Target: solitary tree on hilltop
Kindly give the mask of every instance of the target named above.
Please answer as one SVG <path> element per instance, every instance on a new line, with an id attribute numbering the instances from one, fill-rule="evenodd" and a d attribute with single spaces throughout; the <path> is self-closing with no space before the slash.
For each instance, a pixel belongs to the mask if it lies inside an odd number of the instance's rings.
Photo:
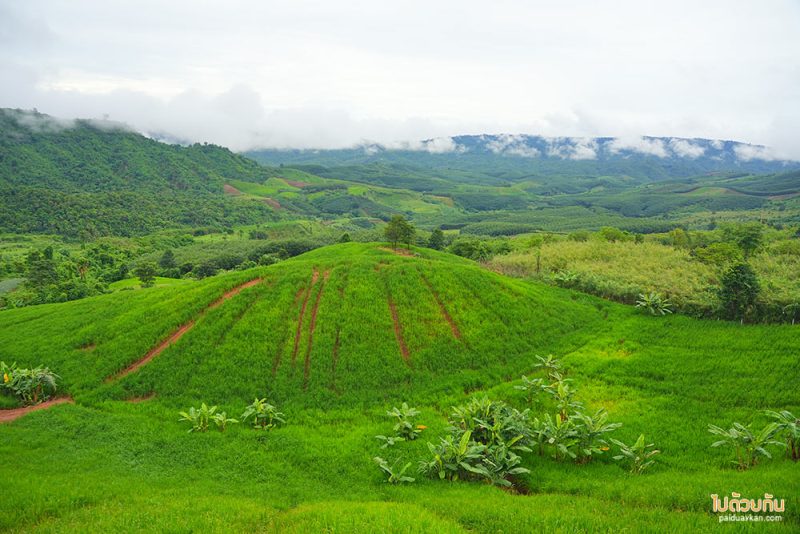
<path id="1" fill-rule="evenodd" d="M 416 232 L 415 228 L 401 215 L 394 215 L 385 228 L 384 233 L 387 240 L 391 242 L 394 249 L 397 249 L 398 242 L 406 243 L 409 249 Z"/>

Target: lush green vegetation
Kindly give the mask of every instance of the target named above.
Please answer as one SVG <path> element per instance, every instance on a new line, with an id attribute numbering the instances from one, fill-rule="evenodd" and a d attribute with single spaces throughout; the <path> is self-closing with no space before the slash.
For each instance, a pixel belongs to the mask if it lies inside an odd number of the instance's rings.
<path id="1" fill-rule="evenodd" d="M 800 345 L 795 326 L 697 320 L 680 315 L 654 316 L 572 290 L 507 278 L 452 255 L 414 247 L 412 256 L 394 254 L 386 245 L 348 243 L 322 248 L 269 266 L 234 272 L 183 285 L 117 292 L 70 302 L 28 307 L 0 312 L 0 340 L 4 358 L 24 367 L 47 366 L 60 376 L 59 394 L 70 394 L 76 402 L 33 413 L 0 428 L 0 508 L 3 529 L 54 531 L 165 530 L 308 532 L 321 530 L 439 532 L 659 530 L 663 532 L 718 528 L 709 495 L 737 492 L 751 499 L 769 493 L 786 501 L 780 531 L 794 531 L 800 523 L 798 464 L 776 446 L 750 470 L 732 468 L 730 450 L 713 446 L 708 424 L 726 428 L 739 420 L 761 427 L 776 420 L 763 412 L 799 411 L 797 355 Z M 495 425 L 478 415 L 486 395 L 495 423 L 530 409 L 530 416 L 560 422 L 560 407 L 579 402 L 591 420 L 577 439 L 587 447 L 566 447 L 577 456 L 519 450 L 501 457 L 517 491 L 504 491 L 484 482 L 485 475 L 450 481 L 418 474 L 415 461 L 425 459 L 458 420 L 462 438 Z M 265 433 L 251 419 L 216 432 L 215 414 L 238 420 L 245 406 L 286 420 Z M 209 412 L 209 432 L 196 432 L 176 414 L 205 403 Z M 558 372 L 570 390 L 532 395 L 529 384 Z M 124 371 L 186 324 L 184 335 L 132 373 Z M 409 424 L 419 435 L 384 448 L 374 436 L 407 434 Z M 475 442 L 500 455 L 503 446 L 488 433 Z M 598 430 L 613 422 L 622 424 L 610 435 L 628 448 L 623 450 Z M 592 461 L 581 461 L 579 449 L 592 451 Z M 416 479 L 389 485 L 392 476 Z M 727 525 L 744 530 L 764 525 Z M 249 280 L 261 281 L 230 293 Z"/>
<path id="2" fill-rule="evenodd" d="M 495 257 L 491 261 L 492 268 L 505 274 L 532 278 L 631 304 L 649 299 L 668 299 L 671 309 L 698 316 L 713 316 L 754 321 L 796 322 L 800 317 L 800 241 L 793 231 L 778 231 L 751 224 L 725 227 L 714 231 L 687 232 L 677 229 L 667 234 L 649 236 L 646 240 L 609 227 L 597 233 L 576 232 L 567 236 L 550 235 L 512 242 L 507 246 L 516 250 Z M 742 299 L 743 295 L 726 283 L 744 259 L 755 278 L 741 281 L 738 286 L 747 287 L 748 299 Z"/>

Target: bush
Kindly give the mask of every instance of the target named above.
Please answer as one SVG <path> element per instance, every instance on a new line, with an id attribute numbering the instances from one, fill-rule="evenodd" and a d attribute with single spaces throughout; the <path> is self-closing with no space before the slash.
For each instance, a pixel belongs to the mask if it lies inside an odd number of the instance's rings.
<path id="1" fill-rule="evenodd" d="M 51 372 L 49 368 L 40 366 L 32 369 L 19 368 L 14 364 L 8 365 L 0 360 L 0 367 L 3 377 L 2 387 L 7 390 L 27 404 L 36 404 L 47 400 L 51 394 L 56 392 L 58 375 Z"/>

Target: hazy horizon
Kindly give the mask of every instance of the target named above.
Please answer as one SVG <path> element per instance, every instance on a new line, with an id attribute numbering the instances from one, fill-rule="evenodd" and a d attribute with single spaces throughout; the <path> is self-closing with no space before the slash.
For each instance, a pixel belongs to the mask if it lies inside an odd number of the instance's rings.
<path id="1" fill-rule="evenodd" d="M 224 9 L 211 2 L 136 3 L 31 1 L 23 4 L 0 0 L 0 107 L 33 109 L 62 118 L 104 118 L 123 122 L 142 132 L 189 142 L 213 142 L 239 151 L 256 148 L 346 148 L 372 142 L 392 147 L 428 139 L 473 134 L 523 134 L 550 137 L 659 137 L 721 139 L 768 146 L 775 157 L 800 159 L 800 139 L 795 135 L 800 117 L 800 4 L 786 0 L 766 5 L 748 2 L 669 3 L 616 2 L 613 8 L 589 2 L 503 2 L 489 6 L 474 2 L 390 5 L 354 2 L 228 3 Z"/>

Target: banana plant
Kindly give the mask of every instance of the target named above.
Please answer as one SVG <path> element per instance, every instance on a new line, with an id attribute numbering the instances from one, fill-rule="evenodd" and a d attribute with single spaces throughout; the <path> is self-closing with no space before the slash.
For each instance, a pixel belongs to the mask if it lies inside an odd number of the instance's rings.
<path id="1" fill-rule="evenodd" d="M 392 447 L 396 444 L 400 442 L 406 441 L 405 438 L 398 436 L 392 436 L 376 435 L 375 438 L 382 442 L 381 449 L 386 449 Z"/>
<path id="2" fill-rule="evenodd" d="M 209 423 L 216 413 L 217 406 L 208 407 L 205 403 L 202 403 L 199 409 L 192 407 L 186 412 L 180 412 L 179 415 L 181 416 L 180 421 L 188 421 L 192 427 L 188 432 L 206 432 L 208 429 Z"/>
<path id="3" fill-rule="evenodd" d="M 800 419 L 787 410 L 778 412 L 774 411 L 766 411 L 765 414 L 769 417 L 775 419 L 779 427 L 778 432 L 783 435 L 786 443 L 787 451 L 787 455 L 794 461 L 800 460 Z"/>
<path id="4" fill-rule="evenodd" d="M 599 455 L 609 450 L 608 443 L 604 437 L 622 426 L 621 423 L 608 423 L 608 412 L 604 409 L 599 409 L 591 416 L 579 412 L 571 419 L 574 423 L 576 442 L 575 447 L 578 463 L 584 463 L 589 462 L 594 455 Z"/>
<path id="5" fill-rule="evenodd" d="M 380 457 L 374 457 L 373 460 L 384 473 L 387 477 L 387 481 L 391 484 L 409 483 L 415 481 L 415 479 L 404 474 L 412 464 L 411 462 L 406 463 L 399 471 L 396 469 L 399 459 L 390 465 L 386 460 Z"/>
<path id="6" fill-rule="evenodd" d="M 760 432 L 755 433 L 748 427 L 734 421 L 730 429 L 724 429 L 711 423 L 707 430 L 712 434 L 723 438 L 711 444 L 711 447 L 729 446 L 735 449 L 736 458 L 732 461 L 741 471 L 756 465 L 760 457 L 772 458 L 766 447 L 771 445 L 784 446 L 784 443 L 773 439 L 780 429 L 779 423 L 769 423 Z"/>
<path id="7" fill-rule="evenodd" d="M 669 300 L 654 292 L 639 294 L 638 298 L 636 302 L 636 307 L 642 309 L 653 316 L 662 316 L 673 313 L 672 306 Z"/>
<path id="8" fill-rule="evenodd" d="M 547 355 L 549 356 L 544 357 L 537 355 L 535 356 L 538 361 L 534 366 L 535 369 L 543 370 L 548 373 L 557 372 L 561 371 L 562 367 L 561 360 L 557 358 L 551 354 Z"/>
<path id="9" fill-rule="evenodd" d="M 660 450 L 654 449 L 654 443 L 645 444 L 645 437 L 642 433 L 633 445 L 630 446 L 618 440 L 612 438 L 609 440 L 620 448 L 620 454 L 612 457 L 614 460 L 619 461 L 623 460 L 629 462 L 630 468 L 630 472 L 634 474 L 641 474 L 655 463 L 653 459 L 656 455 L 660 454 Z"/>
<path id="10" fill-rule="evenodd" d="M 428 461 L 421 461 L 419 467 L 420 472 L 428 474 L 436 474 L 441 479 L 456 481 L 467 473 L 479 474 L 483 473 L 475 466 L 480 460 L 486 446 L 471 441 L 472 433 L 466 430 L 457 442 L 452 434 L 440 439 L 438 447 L 428 442 L 428 447 L 433 457 Z"/>
<path id="11" fill-rule="evenodd" d="M 522 374 L 522 385 L 514 385 L 514 389 L 520 391 L 524 392 L 528 405 L 533 406 L 539 403 L 539 398 L 541 393 L 548 393 L 550 388 L 543 378 L 529 378 Z"/>
<path id="12" fill-rule="evenodd" d="M 252 404 L 246 407 L 240 419 L 244 422 L 251 418 L 253 421 L 253 427 L 257 429 L 270 430 L 281 424 L 285 424 L 284 414 L 278 410 L 275 406 L 267 402 L 266 398 L 260 399 L 256 398 Z"/>
<path id="13" fill-rule="evenodd" d="M 407 403 L 403 402 L 400 408 L 394 407 L 390 410 L 386 412 L 388 417 L 398 420 L 393 428 L 397 435 L 408 441 L 415 440 L 422 431 L 421 425 L 416 425 L 415 420 L 421 413 L 415 408 L 409 407 Z"/>
<path id="14" fill-rule="evenodd" d="M 509 478 L 522 474 L 530 473 L 529 469 L 519 466 L 522 460 L 521 457 L 514 452 L 511 447 L 501 443 L 486 450 L 481 462 L 476 468 L 491 484 L 506 487 L 512 487 L 513 483 Z"/>
<path id="15" fill-rule="evenodd" d="M 228 418 L 226 412 L 221 412 L 213 415 L 212 419 L 219 429 L 223 432 L 226 430 L 228 424 L 236 424 L 240 421 L 232 418 Z"/>
<path id="16" fill-rule="evenodd" d="M 57 388 L 57 381 L 60 377 L 46 367 L 26 368 L 18 368 L 15 363 L 9 366 L 4 362 L 0 362 L 0 372 L 3 378 L 0 386 L 9 390 L 26 404 L 37 404 L 48 399 L 51 393 L 55 392 Z"/>
<path id="17" fill-rule="evenodd" d="M 551 387 L 550 391 L 556 403 L 556 407 L 559 413 L 559 416 L 562 421 L 566 421 L 569 417 L 570 411 L 580 411 L 583 407 L 582 403 L 574 400 L 575 390 L 570 387 L 567 380 L 561 380 L 554 383 Z"/>
<path id="18" fill-rule="evenodd" d="M 575 459 L 576 455 L 572 449 L 576 445 L 578 440 L 573 422 L 569 419 L 562 419 L 559 414 L 552 418 L 549 414 L 545 414 L 543 424 L 545 436 L 545 443 L 552 447 L 554 459 L 561 460 L 567 457 Z"/>

